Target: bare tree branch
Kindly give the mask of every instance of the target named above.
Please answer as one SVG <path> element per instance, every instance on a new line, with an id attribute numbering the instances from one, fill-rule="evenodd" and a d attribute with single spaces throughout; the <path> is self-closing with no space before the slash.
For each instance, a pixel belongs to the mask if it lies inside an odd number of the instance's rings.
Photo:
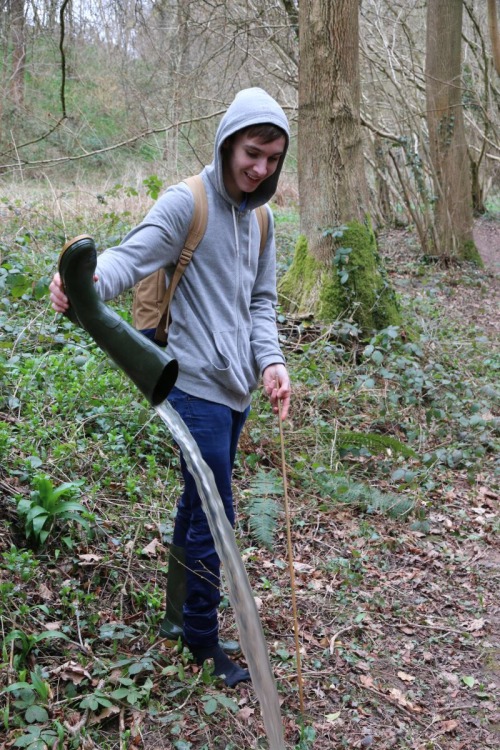
<path id="1" fill-rule="evenodd" d="M 0 156 L 4 156 L 14 151 L 17 152 L 21 149 L 33 144 L 41 142 L 47 138 L 58 129 L 61 124 L 67 117 L 65 97 L 66 67 L 66 61 L 64 49 L 65 25 L 65 21 L 64 12 L 70 0 L 63 0 L 60 11 L 60 30 L 59 47 L 61 58 L 61 77 L 60 98 L 62 111 L 62 115 L 57 121 L 54 126 L 37 138 L 18 145 L 14 144 L 11 148 L 2 152 Z"/>
<path id="2" fill-rule="evenodd" d="M 69 1 L 70 0 L 63 0 L 60 10 L 59 19 L 60 17 L 60 34 L 59 47 L 61 59 L 61 83 L 60 94 L 62 113 L 62 117 L 60 121 L 61 122 L 67 117 L 66 110 L 65 92 L 66 72 L 66 61 L 64 48 L 65 26 L 65 18 L 64 13 Z"/>
<path id="3" fill-rule="evenodd" d="M 161 128 L 150 128 L 125 140 L 103 148 L 75 155 L 71 155 L 55 158 L 30 161 L 20 159 L 13 163 L 0 165 L 0 170 L 4 170 L 14 168 L 21 166 L 26 167 L 38 167 L 43 165 L 58 164 L 80 160 L 116 150 L 130 145 L 148 136 L 167 132 L 174 129 L 197 122 L 209 120 L 222 115 L 227 110 L 223 109 L 206 115 L 177 122 Z"/>

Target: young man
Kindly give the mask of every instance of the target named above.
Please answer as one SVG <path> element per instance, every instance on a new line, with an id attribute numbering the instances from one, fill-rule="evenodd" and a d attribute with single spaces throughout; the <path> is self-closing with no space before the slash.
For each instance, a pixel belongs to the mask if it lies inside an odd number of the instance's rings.
<path id="1" fill-rule="evenodd" d="M 260 255 L 260 231 L 254 208 L 265 204 L 274 194 L 288 146 L 289 128 L 286 116 L 277 103 L 263 89 L 253 88 L 240 91 L 220 122 L 216 136 L 213 162 L 201 172 L 208 199 L 208 220 L 205 233 L 180 282 L 172 301 L 167 354 L 179 362 L 179 377 L 168 398 L 189 428 L 214 476 L 229 521 L 235 524 L 231 477 L 239 436 L 249 410 L 251 395 L 261 378 L 276 414 L 281 401 L 281 418 L 286 419 L 290 400 L 290 381 L 279 345 L 275 318 L 276 282 L 274 231 L 271 219 L 265 249 Z M 231 687 L 249 678 L 249 674 L 225 654 L 219 642 L 217 611 L 220 600 L 220 563 L 193 478 L 181 456 L 184 489 L 177 508 L 167 586 L 167 616 L 160 632 L 169 633 L 169 587 L 173 596 L 182 599 L 183 639 L 199 663 L 213 658 L 214 670 Z M 162 267 L 171 276 L 188 232 L 194 208 L 192 192 L 182 182 L 164 192 L 141 224 L 130 232 L 120 246 L 108 249 L 99 256 L 96 271 L 98 293 L 107 301 Z M 63 313 L 69 305 L 57 273 L 50 286 L 53 309 Z"/>

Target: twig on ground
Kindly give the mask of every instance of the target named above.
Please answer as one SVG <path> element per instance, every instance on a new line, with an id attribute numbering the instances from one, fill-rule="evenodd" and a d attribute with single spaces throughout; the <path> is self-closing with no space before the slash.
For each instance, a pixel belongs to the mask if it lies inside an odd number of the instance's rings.
<path id="1" fill-rule="evenodd" d="M 119 603 L 120 621 L 124 620 L 123 619 L 123 609 L 124 597 L 127 593 L 127 581 L 130 576 L 130 572 L 135 546 L 136 541 L 140 530 L 140 526 L 138 524 L 136 531 L 132 544 L 130 545 L 129 556 L 125 579 L 121 588 L 120 595 L 120 605 Z"/>
<path id="2" fill-rule="evenodd" d="M 356 623 L 353 623 L 348 626 L 340 630 L 331 638 L 329 648 L 331 656 L 334 652 L 335 642 L 340 635 L 356 627 Z"/>

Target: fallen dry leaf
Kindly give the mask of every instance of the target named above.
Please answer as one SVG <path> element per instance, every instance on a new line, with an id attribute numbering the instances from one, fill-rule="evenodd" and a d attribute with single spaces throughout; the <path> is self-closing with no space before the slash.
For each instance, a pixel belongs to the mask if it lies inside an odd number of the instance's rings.
<path id="1" fill-rule="evenodd" d="M 161 553 L 165 549 L 163 545 L 157 539 L 153 539 L 147 546 L 142 549 L 141 554 L 145 554 L 149 557 L 156 557 L 160 551 Z"/>
<path id="2" fill-rule="evenodd" d="M 63 680 L 70 681 L 77 685 L 84 679 L 93 680 L 89 671 L 74 661 L 68 661 L 50 672 L 53 674 L 59 674 Z"/>
<path id="3" fill-rule="evenodd" d="M 115 715 L 120 712 L 120 708 L 117 706 L 108 706 L 110 707 L 105 707 L 97 714 L 92 714 L 88 721 L 88 725 L 93 725 L 101 723 L 110 717 Z"/>
<path id="4" fill-rule="evenodd" d="M 45 630 L 50 631 L 56 631 L 60 630 L 64 622 L 60 621 L 56 621 L 54 622 L 45 623 L 44 626 Z"/>
<path id="5" fill-rule="evenodd" d="M 480 630 L 485 626 L 486 622 L 487 621 L 483 618 L 479 618 L 474 620 L 469 623 L 465 623 L 464 625 L 469 632 L 474 632 Z"/>
<path id="6" fill-rule="evenodd" d="M 441 723 L 439 726 L 440 731 L 444 733 L 448 733 L 452 732 L 456 729 L 458 725 L 458 721 L 454 720 L 449 720 Z"/>
<path id="7" fill-rule="evenodd" d="M 409 701 L 406 697 L 402 691 L 396 688 L 389 689 L 389 695 L 396 700 L 399 705 L 403 707 L 416 712 L 420 712 L 422 709 Z"/>
<path id="8" fill-rule="evenodd" d="M 102 560 L 102 556 L 96 554 L 90 553 L 86 553 L 88 554 L 82 554 L 78 555 L 79 560 L 80 560 L 84 563 L 98 562 L 98 561 Z"/>
<path id="9" fill-rule="evenodd" d="M 42 583 L 39 588 L 38 592 L 42 599 L 46 601 L 51 601 L 53 598 L 53 593 L 46 585 Z"/>
<path id="10" fill-rule="evenodd" d="M 412 682 L 416 679 L 415 678 L 414 676 L 409 674 L 402 671 L 398 671 L 400 672 L 397 672 L 397 676 L 403 681 L 408 682 Z"/>
<path id="11" fill-rule="evenodd" d="M 238 711 L 236 715 L 241 719 L 244 720 L 248 721 L 255 712 L 255 709 L 251 708 L 247 706 Z"/>
<path id="12" fill-rule="evenodd" d="M 361 675 L 360 678 L 360 683 L 365 687 L 370 688 L 374 686 L 374 682 L 373 678 L 369 675 Z"/>

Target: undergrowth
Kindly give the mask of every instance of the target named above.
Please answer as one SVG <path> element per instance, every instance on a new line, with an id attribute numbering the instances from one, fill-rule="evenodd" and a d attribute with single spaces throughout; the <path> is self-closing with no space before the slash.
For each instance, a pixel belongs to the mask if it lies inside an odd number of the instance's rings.
<path id="1" fill-rule="evenodd" d="M 247 694 L 228 696 L 208 670 L 200 670 L 180 645 L 168 649 L 155 638 L 164 607 L 164 573 L 179 487 L 178 452 L 166 430 L 137 391 L 84 333 L 50 311 L 47 288 L 65 238 L 85 232 L 95 235 L 101 247 L 114 243 L 140 216 L 120 207 L 120 188 L 111 195 L 71 215 L 64 226 L 44 206 L 2 201 L 8 218 L 0 255 L 0 500 L 3 525 L 0 537 L 0 618 L 2 641 L 0 700 L 4 733 L 13 747 L 117 747 L 134 747 L 147 723 L 149 733 L 162 732 L 176 749 L 254 747 L 262 728 L 255 718 L 255 699 Z M 458 475 L 473 489 L 486 478 L 498 487 L 499 387 L 500 358 L 488 338 L 447 319 L 432 293 L 414 294 L 403 284 L 399 294 L 406 325 L 378 332 L 370 341 L 361 341 L 356 327 L 346 320 L 325 328 L 310 320 L 291 320 L 280 314 L 280 334 L 293 382 L 293 408 L 285 432 L 286 467 L 282 465 L 279 427 L 262 392 L 256 393 L 237 461 L 235 486 L 239 509 L 236 534 L 256 595 L 270 603 L 262 624 L 272 643 L 271 658 L 283 699 L 288 747 L 327 747 L 318 741 L 319 719 L 311 708 L 305 723 L 296 718 L 296 691 L 283 528 L 283 469 L 287 478 L 299 575 L 304 575 L 303 622 L 316 621 L 315 639 L 323 645 L 308 670 L 325 671 L 334 647 L 312 606 L 324 574 L 337 581 L 321 614 L 336 619 L 336 629 L 353 628 L 353 639 L 362 637 L 363 622 L 388 607 L 372 584 L 364 545 L 377 544 L 381 571 L 398 539 L 414 532 L 421 539 L 430 533 L 441 501 Z M 277 228 L 281 270 L 288 264 L 298 230 L 296 214 L 283 212 Z M 343 519 L 351 535 L 333 540 L 325 534 L 328 518 Z M 112 304 L 125 319 L 130 320 L 131 296 L 126 294 Z M 343 702 L 356 712 L 354 696 Z M 368 586 L 373 598 L 363 598 Z"/>

